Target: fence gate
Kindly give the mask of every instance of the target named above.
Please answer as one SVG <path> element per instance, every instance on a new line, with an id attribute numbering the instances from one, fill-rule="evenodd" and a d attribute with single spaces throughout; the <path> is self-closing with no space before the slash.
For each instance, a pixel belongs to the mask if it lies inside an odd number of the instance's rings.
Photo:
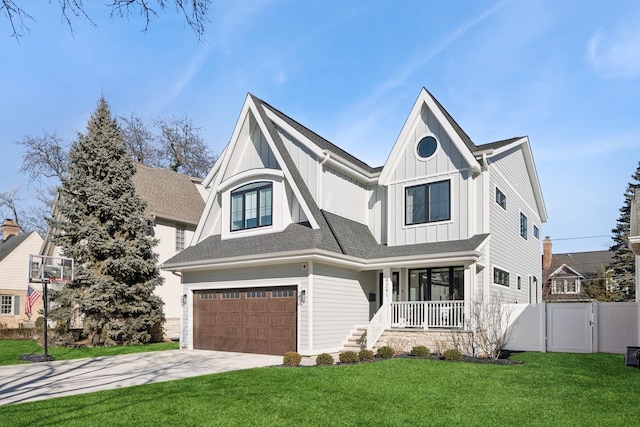
<path id="1" fill-rule="evenodd" d="M 546 308 L 547 342 L 547 351 L 554 352 L 589 353 L 593 353 L 593 330 L 594 320 L 593 307 L 592 303 L 547 303 Z"/>

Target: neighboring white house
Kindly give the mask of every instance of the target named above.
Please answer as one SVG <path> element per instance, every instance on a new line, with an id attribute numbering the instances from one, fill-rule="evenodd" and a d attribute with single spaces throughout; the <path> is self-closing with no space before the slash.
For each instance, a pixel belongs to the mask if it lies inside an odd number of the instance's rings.
<path id="1" fill-rule="evenodd" d="M 29 281 L 29 255 L 38 253 L 43 241 L 38 232 L 20 233 L 20 227 L 13 220 L 7 219 L 2 226 L 2 241 L 0 241 L 0 323 L 9 328 L 16 328 L 24 326 L 26 322 L 33 322 L 39 316 L 39 312 L 43 307 L 42 298 L 38 298 L 32 307 L 31 315 L 29 317 L 25 312 L 25 306 Z M 42 286 L 38 283 L 31 284 L 38 292 L 42 293 Z"/>
<path id="2" fill-rule="evenodd" d="M 371 167 L 249 93 L 228 145 L 202 184 L 211 191 L 190 247 L 164 263 L 163 269 L 181 274 L 185 301 L 181 337 L 181 347 L 278 354 L 294 349 L 304 355 L 339 351 L 357 327 L 368 327 L 369 347 L 385 328 L 422 328 L 441 330 L 464 328 L 473 300 L 500 294 L 506 302 L 528 303 L 541 301 L 540 228 L 547 216 L 528 138 L 519 137 L 477 146 L 427 90 L 422 88 L 384 166 Z"/>
<path id="3" fill-rule="evenodd" d="M 152 235 L 160 241 L 154 250 L 158 255 L 158 262 L 162 263 L 189 245 L 205 205 L 206 193 L 202 184 L 202 179 L 189 177 L 171 170 L 151 167 L 136 163 L 136 172 L 133 177 L 133 182 L 137 193 L 147 204 L 146 213 L 154 223 Z M 181 291 L 181 277 L 168 271 L 160 271 L 163 282 L 154 292 L 164 301 L 163 309 L 165 316 L 165 337 L 171 339 L 178 339 L 180 334 L 180 318 L 182 310 Z M 51 244 L 47 235 L 41 253 L 45 255 L 60 255 L 59 249 Z"/>

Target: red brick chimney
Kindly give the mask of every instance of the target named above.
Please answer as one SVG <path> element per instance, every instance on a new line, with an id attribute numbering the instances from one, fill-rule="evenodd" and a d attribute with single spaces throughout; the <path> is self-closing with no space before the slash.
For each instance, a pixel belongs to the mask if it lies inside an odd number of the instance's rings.
<path id="1" fill-rule="evenodd" d="M 543 242 L 543 267 L 542 265 L 543 270 L 547 270 L 551 268 L 552 262 L 553 253 L 552 252 L 552 242 L 549 236 L 546 236 Z"/>
<path id="2" fill-rule="evenodd" d="M 5 219 L 5 223 L 1 225 L 2 233 L 2 237 L 3 241 L 7 240 L 9 237 L 20 234 L 19 233 L 21 228 L 20 227 L 14 220 L 10 219 Z"/>

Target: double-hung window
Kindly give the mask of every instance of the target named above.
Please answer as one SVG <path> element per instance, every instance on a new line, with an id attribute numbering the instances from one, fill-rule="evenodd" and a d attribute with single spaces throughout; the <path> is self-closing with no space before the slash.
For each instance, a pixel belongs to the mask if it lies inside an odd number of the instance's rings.
<path id="1" fill-rule="evenodd" d="M 1 295 L 0 298 L 0 314 L 13 314 L 14 309 L 13 308 L 13 296 L 11 295 Z"/>
<path id="2" fill-rule="evenodd" d="M 405 225 L 409 225 L 441 221 L 449 220 L 451 218 L 450 195 L 450 180 L 435 182 L 405 188 Z"/>
<path id="3" fill-rule="evenodd" d="M 272 182 L 257 182 L 245 185 L 231 192 L 231 231 L 248 229 L 273 225 L 272 224 L 273 194 Z"/>

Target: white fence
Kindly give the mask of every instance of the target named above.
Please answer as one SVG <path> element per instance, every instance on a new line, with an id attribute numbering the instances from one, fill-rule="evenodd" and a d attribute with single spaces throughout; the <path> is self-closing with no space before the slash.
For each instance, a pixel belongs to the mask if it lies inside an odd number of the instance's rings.
<path id="1" fill-rule="evenodd" d="M 626 354 L 626 346 L 640 346 L 640 302 L 603 303 L 590 302 L 588 303 L 546 303 L 525 305 L 521 304 L 512 305 L 513 309 L 508 332 L 511 338 L 505 349 L 512 350 L 588 353 L 599 352 Z"/>

